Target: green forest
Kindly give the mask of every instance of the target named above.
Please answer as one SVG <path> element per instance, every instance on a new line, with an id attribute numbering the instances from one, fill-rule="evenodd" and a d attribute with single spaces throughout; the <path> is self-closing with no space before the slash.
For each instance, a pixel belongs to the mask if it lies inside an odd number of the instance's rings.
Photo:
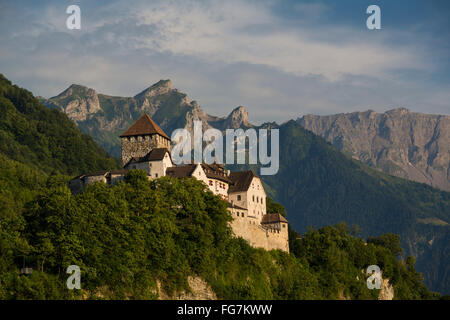
<path id="1" fill-rule="evenodd" d="M 74 123 L 63 113 L 56 110 L 49 109 L 40 104 L 36 98 L 27 90 L 12 85 L 10 81 L 0 74 L 0 152 L 12 160 L 16 160 L 30 167 L 48 173 L 53 172 L 74 175 L 89 171 L 119 168 L 119 161 L 111 157 L 86 134 L 81 133 Z"/>
<path id="2" fill-rule="evenodd" d="M 188 289 L 187 276 L 199 276 L 207 282 L 220 299 L 376 299 L 380 291 L 367 289 L 364 271 L 369 265 L 376 264 L 383 270 L 383 277 L 389 278 L 394 287 L 394 299 L 431 299 L 440 297 L 426 288 L 419 273 L 415 272 L 413 259 L 397 260 L 399 241 L 394 235 L 371 239 L 366 243 L 344 224 L 308 231 L 301 239 L 291 236 L 291 255 L 276 249 L 270 252 L 249 246 L 246 241 L 233 237 L 228 222 L 231 218 L 226 202 L 211 193 L 203 183 L 195 179 L 178 179 L 166 177 L 149 182 L 144 171 L 132 170 L 127 175 L 124 182 L 111 186 L 101 183 L 89 186 L 80 194 L 72 195 L 62 176 L 50 176 L 42 181 L 31 172 L 27 172 L 10 185 L 20 185 L 22 190 L 29 186 L 31 195 L 25 195 L 15 203 L 2 201 L 0 232 L 0 299 L 142 299 L 157 299 L 156 280 L 161 282 L 165 291 L 171 293 Z M 82 290 L 67 290 L 65 268 L 73 264 L 80 266 Z M 21 275 L 19 269 L 25 266 L 34 268 L 31 275 Z M 40 184 L 40 190 L 34 195 L 32 190 L 35 182 Z M 18 211 L 18 203 L 23 203 L 22 210 Z M 8 195 L 1 195 L 5 200 L 9 200 Z"/>
<path id="3" fill-rule="evenodd" d="M 304 129 L 292 120 L 279 126 L 280 146 L 280 168 L 276 175 L 261 176 L 265 189 L 269 196 L 286 207 L 289 223 L 300 233 L 306 232 L 310 226 L 317 228 L 342 222 L 359 226 L 363 237 L 378 236 L 387 233 L 394 233 L 401 236 L 401 243 L 404 250 L 403 256 L 412 255 L 417 258 L 417 269 L 423 273 L 428 286 L 434 290 L 444 293 L 450 292 L 450 212 L 450 193 L 433 188 L 427 185 L 398 178 L 376 170 L 342 153 L 322 138 Z M 228 166 L 235 170 L 245 170 L 249 166 Z M 253 166 L 254 172 L 259 172 L 258 166 Z"/>

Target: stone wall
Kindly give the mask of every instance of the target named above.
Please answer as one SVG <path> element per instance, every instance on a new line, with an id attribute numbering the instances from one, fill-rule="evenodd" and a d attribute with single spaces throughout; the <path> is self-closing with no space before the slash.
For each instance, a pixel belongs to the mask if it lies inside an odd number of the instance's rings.
<path id="1" fill-rule="evenodd" d="M 142 136 L 123 137 L 121 138 L 122 144 L 122 165 L 124 165 L 133 157 L 143 157 L 149 153 L 152 149 L 157 148 L 167 148 L 170 152 L 170 141 L 161 136 L 157 134 Z"/>
<path id="2" fill-rule="evenodd" d="M 252 218 L 247 216 L 247 212 L 241 209 L 232 208 L 230 209 L 233 219 L 230 225 L 236 237 L 240 237 L 247 241 L 250 245 L 267 250 L 278 249 L 289 252 L 288 231 L 287 226 L 278 230 L 262 227 L 258 219 Z M 237 215 L 237 212 L 241 213 L 245 212 L 245 216 Z"/>
<path id="3" fill-rule="evenodd" d="M 217 297 L 215 293 L 207 283 L 202 278 L 198 277 L 194 277 L 188 276 L 188 283 L 190 288 L 189 292 L 184 291 L 180 292 L 177 292 L 172 295 L 168 295 L 162 288 L 161 283 L 157 280 L 157 292 L 159 300 L 217 300 Z"/>

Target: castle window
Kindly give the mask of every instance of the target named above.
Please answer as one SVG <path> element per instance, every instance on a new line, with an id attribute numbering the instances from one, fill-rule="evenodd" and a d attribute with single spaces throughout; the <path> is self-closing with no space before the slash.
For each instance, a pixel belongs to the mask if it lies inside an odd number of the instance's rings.
<path id="1" fill-rule="evenodd" d="M 241 195 L 238 195 L 237 198 L 238 201 L 241 201 Z"/>
<path id="2" fill-rule="evenodd" d="M 254 203 L 255 201 L 255 196 L 253 194 L 252 199 Z"/>
<path id="3" fill-rule="evenodd" d="M 212 186 L 213 186 L 213 181 L 211 180 L 209 180 L 209 185 Z"/>
<path id="4" fill-rule="evenodd" d="M 157 178 L 158 177 L 158 173 L 155 173 L 155 177 Z"/>

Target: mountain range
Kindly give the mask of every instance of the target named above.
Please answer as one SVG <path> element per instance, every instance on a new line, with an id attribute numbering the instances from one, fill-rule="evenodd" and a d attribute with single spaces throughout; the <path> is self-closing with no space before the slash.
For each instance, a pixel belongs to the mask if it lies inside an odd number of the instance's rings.
<path id="1" fill-rule="evenodd" d="M 324 138 L 337 148 L 370 166 L 399 177 L 427 184 L 450 192 L 450 115 L 433 115 L 412 112 L 404 108 L 398 108 L 381 114 L 373 111 L 347 113 L 326 116 L 306 115 L 296 120 L 301 126 Z M 191 101 L 187 95 L 174 88 L 170 80 L 161 80 L 133 97 L 116 97 L 97 93 L 94 89 L 79 85 L 72 85 L 57 96 L 47 99 L 40 97 L 40 101 L 47 106 L 62 111 L 79 126 L 82 131 L 89 134 L 113 156 L 120 157 L 120 145 L 119 134 L 125 130 L 145 112 L 149 114 L 167 133 L 179 128 L 193 129 L 193 120 L 201 120 L 205 129 L 213 127 L 222 130 L 229 128 L 244 128 L 255 127 L 249 122 L 247 110 L 241 106 L 237 107 L 225 119 L 207 114 L 195 100 Z"/>
<path id="2" fill-rule="evenodd" d="M 149 114 L 161 127 L 164 131 L 169 133 L 178 128 L 193 129 L 193 120 L 202 120 L 204 130 L 213 127 L 223 130 L 227 128 L 243 128 L 252 126 L 248 121 L 248 114 L 244 107 L 240 106 L 236 108 L 225 118 L 208 115 L 196 101 L 191 101 L 187 95 L 173 88 L 171 80 L 161 80 L 133 97 L 117 97 L 100 94 L 93 89 L 78 85 L 72 85 L 60 94 L 49 99 L 39 98 L 40 102 L 50 108 L 55 108 L 67 114 L 67 116 L 75 122 L 82 131 L 90 135 L 113 156 L 120 157 L 120 142 L 119 135 L 135 122 L 143 113 Z"/>
<path id="3" fill-rule="evenodd" d="M 437 188 L 450 191 L 450 115 L 436 115 L 416 113 L 404 108 L 400 108 L 381 113 L 377 113 L 371 110 L 364 112 L 357 112 L 327 116 L 307 115 L 296 120 L 300 125 L 318 135 L 322 136 L 340 150 L 371 166 L 393 175 L 415 181 L 425 183 Z"/>
<path id="4" fill-rule="evenodd" d="M 291 226 L 301 233 L 312 227 L 318 227 L 337 223 L 343 221 L 350 225 L 359 225 L 363 237 L 375 236 L 388 232 L 400 234 L 406 255 L 413 254 L 417 259 L 417 269 L 423 273 L 427 285 L 434 290 L 445 293 L 450 293 L 450 227 L 450 193 L 433 188 L 424 184 L 397 178 L 393 174 L 446 189 L 448 180 L 448 117 L 415 114 L 404 109 L 394 110 L 381 115 L 371 112 L 324 117 L 308 116 L 281 124 L 271 123 L 255 126 L 249 122 L 246 110 L 242 107 L 235 108 L 226 118 L 212 116 L 206 113 L 196 101 L 191 101 L 187 95 L 173 88 L 170 80 L 162 80 L 133 97 L 115 97 L 99 94 L 95 90 L 79 85 L 73 85 L 57 96 L 49 99 L 40 98 L 41 102 L 50 108 L 55 108 L 67 114 L 82 131 L 90 135 L 113 155 L 118 156 L 120 152 L 119 134 L 146 112 L 169 134 L 176 128 L 192 129 L 193 120 L 201 120 L 205 128 L 213 127 L 218 129 L 259 127 L 280 129 L 280 170 L 276 176 L 262 176 L 268 194 L 286 207 Z"/>

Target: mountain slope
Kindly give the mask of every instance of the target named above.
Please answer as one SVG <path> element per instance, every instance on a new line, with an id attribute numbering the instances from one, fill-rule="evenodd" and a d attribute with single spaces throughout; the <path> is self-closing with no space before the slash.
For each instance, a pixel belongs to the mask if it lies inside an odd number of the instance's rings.
<path id="1" fill-rule="evenodd" d="M 368 290 L 364 271 L 370 263 L 383 267 L 383 277 L 391 282 L 386 288 L 395 299 L 435 299 L 439 297 L 424 286 L 411 260 L 397 261 L 392 250 L 382 243 L 365 242 L 349 233 L 349 229 L 342 225 L 309 232 L 301 239 L 293 241 L 293 254 L 288 254 L 279 250 L 268 251 L 250 246 L 246 241 L 232 236 L 228 222 L 231 218 L 226 202 L 208 190 L 201 181 L 194 179 L 180 179 L 165 177 L 149 182 L 145 171 L 131 170 L 122 183 L 110 186 L 100 183 L 89 186 L 80 194 L 72 195 L 64 183 L 47 186 L 29 203 L 17 226 L 8 224 L 9 215 L 0 213 L 0 299 L 155 299 L 162 290 L 172 297 L 190 289 L 192 277 L 207 283 L 219 299 L 341 299 L 378 299 L 384 297 L 383 290 Z M 78 265 L 82 271 L 82 290 L 67 290 L 65 269 L 72 264 Z M 30 276 L 21 276 L 18 271 L 25 264 L 34 270 Z M 12 231 L 17 237 L 9 236 Z"/>
<path id="2" fill-rule="evenodd" d="M 72 85 L 67 89 L 57 96 L 49 99 L 40 98 L 41 102 L 48 107 L 57 109 L 65 113 L 75 122 L 82 131 L 90 135 L 111 154 L 120 157 L 120 140 L 118 136 L 137 120 L 143 113 L 147 113 L 160 125 L 163 130 L 169 134 L 174 130 L 180 128 L 192 129 L 194 120 L 202 121 L 204 129 L 212 127 L 220 129 L 246 127 L 250 127 L 247 111 L 241 106 L 236 108 L 225 118 L 212 116 L 205 113 L 196 101 L 191 101 L 187 95 L 173 88 L 171 80 L 161 80 L 133 97 L 117 97 L 99 94 L 93 89 L 78 85 Z"/>
<path id="3" fill-rule="evenodd" d="M 276 176 L 261 176 L 270 195 L 286 207 L 290 224 L 299 232 L 305 232 L 310 225 L 315 227 L 338 223 L 343 221 L 350 225 L 355 224 L 361 227 L 364 237 L 390 232 L 398 234 L 402 237 L 402 244 L 407 254 L 412 254 L 417 257 L 417 269 L 424 273 L 426 282 L 432 289 L 450 293 L 450 255 L 448 251 L 450 230 L 450 193 L 438 190 L 428 186 L 394 177 L 375 170 L 343 154 L 320 137 L 306 130 L 292 120 L 280 126 L 280 170 Z M 428 257 L 433 255 L 433 261 Z"/>
<path id="4" fill-rule="evenodd" d="M 39 103 L 37 99 L 28 91 L 12 85 L 10 81 L 0 74 L 0 152 L 9 158 L 25 164 L 32 168 L 48 172 L 56 171 L 57 173 L 75 175 L 84 172 L 117 167 L 118 163 L 116 159 L 111 158 L 107 153 L 96 144 L 90 136 L 81 133 L 74 123 L 64 114 L 56 110 L 50 110 Z"/>
<path id="5" fill-rule="evenodd" d="M 411 180 L 425 183 L 444 190 L 450 191 L 450 116 L 415 113 L 403 108 L 388 111 L 382 114 L 371 111 L 323 116 L 307 115 L 297 120 L 303 127 L 325 138 L 340 150 L 350 154 L 367 164 L 390 174 Z"/>

